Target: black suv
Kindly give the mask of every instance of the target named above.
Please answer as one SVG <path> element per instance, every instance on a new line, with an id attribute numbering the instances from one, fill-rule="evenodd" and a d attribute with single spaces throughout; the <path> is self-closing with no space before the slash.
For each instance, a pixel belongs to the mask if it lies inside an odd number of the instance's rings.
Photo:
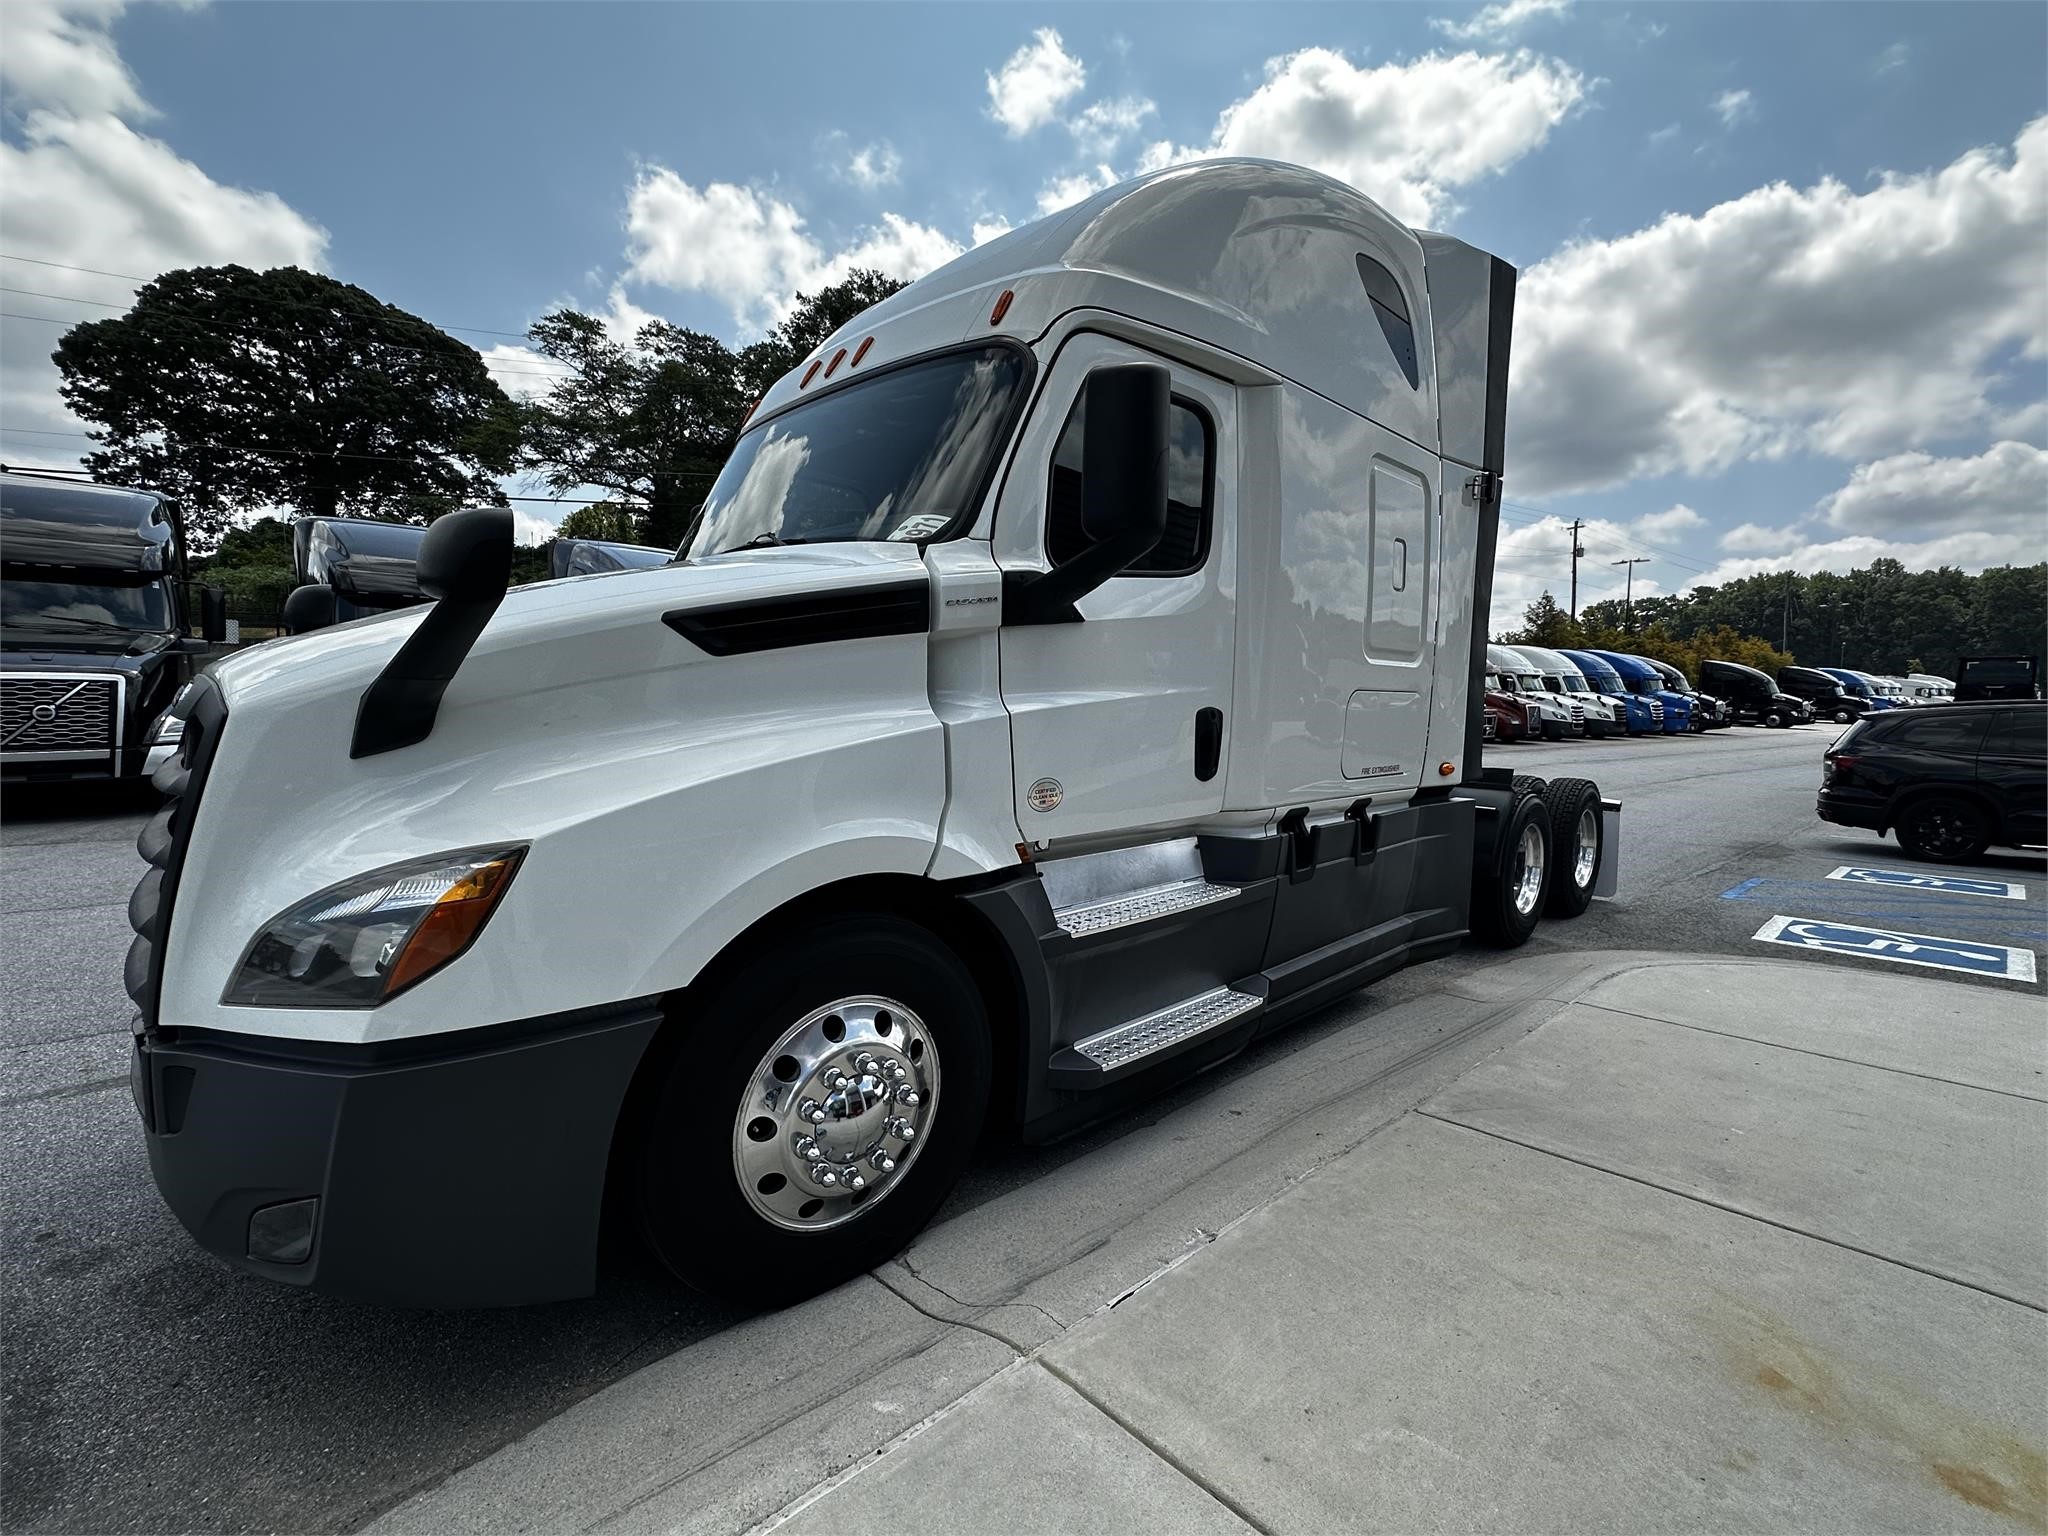
<path id="1" fill-rule="evenodd" d="M 2023 701 L 1948 704 L 1871 714 L 1851 727 L 1827 750 L 1817 808 L 1821 820 L 1896 834 L 1903 849 L 1944 863 L 1969 861 L 1991 846 L 2039 845 L 2048 839 L 2048 703 Z"/>

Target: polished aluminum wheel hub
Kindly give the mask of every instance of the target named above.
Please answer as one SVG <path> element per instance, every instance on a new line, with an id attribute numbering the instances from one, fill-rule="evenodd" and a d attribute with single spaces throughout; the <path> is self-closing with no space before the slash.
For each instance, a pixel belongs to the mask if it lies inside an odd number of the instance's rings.
<path id="1" fill-rule="evenodd" d="M 1544 880 L 1545 848 L 1542 830 L 1532 823 L 1524 829 L 1516 850 L 1515 865 L 1512 875 L 1513 903 L 1518 913 L 1526 915 L 1535 910 L 1541 898 Z"/>
<path id="2" fill-rule="evenodd" d="M 1597 868 L 1599 848 L 1599 832 L 1596 808 L 1589 806 L 1582 810 L 1575 829 L 1573 876 L 1577 888 L 1584 889 L 1593 883 Z"/>
<path id="3" fill-rule="evenodd" d="M 785 1032 L 753 1072 L 733 1126 L 734 1169 L 743 1193 L 756 1211 L 776 1226 L 813 1231 L 853 1220 L 896 1186 L 924 1144 L 939 1095 L 939 1061 L 935 1044 L 922 1020 L 900 1003 L 879 996 L 845 998 L 813 1011 Z"/>

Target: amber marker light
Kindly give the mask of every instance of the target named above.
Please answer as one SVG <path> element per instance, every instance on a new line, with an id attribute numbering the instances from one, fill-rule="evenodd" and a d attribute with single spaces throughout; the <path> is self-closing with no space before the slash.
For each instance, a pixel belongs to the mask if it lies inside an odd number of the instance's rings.
<path id="1" fill-rule="evenodd" d="M 857 367 L 866 356 L 873 343 L 873 338 L 870 336 L 862 340 L 849 363 L 849 369 Z"/>
<path id="2" fill-rule="evenodd" d="M 800 381 L 799 389 L 806 388 L 816 375 L 822 365 L 823 360 L 821 358 L 813 360 Z"/>
<path id="3" fill-rule="evenodd" d="M 383 994 L 387 999 L 461 955 L 477 937 L 511 879 L 521 855 L 513 853 L 472 870 L 448 887 L 409 935 L 387 974 Z"/>
<path id="4" fill-rule="evenodd" d="M 1014 298 L 1014 290 L 1005 290 L 997 300 L 990 317 L 990 325 L 996 325 L 1001 323 L 1009 308 Z"/>
<path id="5" fill-rule="evenodd" d="M 1455 765 L 1451 762 L 1446 761 L 1439 764 L 1438 771 L 1441 776 L 1451 776 L 1455 771 Z"/>
<path id="6" fill-rule="evenodd" d="M 829 379 L 847 355 L 847 348 L 841 347 L 837 351 L 825 369 L 824 377 Z"/>

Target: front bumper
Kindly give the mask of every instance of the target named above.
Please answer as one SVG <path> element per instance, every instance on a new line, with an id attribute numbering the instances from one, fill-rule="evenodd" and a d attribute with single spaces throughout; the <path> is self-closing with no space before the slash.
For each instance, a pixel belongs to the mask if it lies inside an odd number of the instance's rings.
<path id="1" fill-rule="evenodd" d="M 589 1294 L 595 1285 L 597 1241 L 613 1135 L 628 1086 L 662 1016 L 645 1003 L 582 1019 L 466 1033 L 391 1057 L 392 1047 L 343 1049 L 201 1031 L 151 1031 L 137 1039 L 130 1080 L 146 1129 L 152 1173 L 167 1204 L 202 1246 L 238 1268 L 289 1284 L 359 1300 L 433 1307 L 515 1305 Z M 307 1212 L 314 1218 L 304 1257 L 288 1263 L 251 1255 L 253 1216 L 278 1206 Z"/>

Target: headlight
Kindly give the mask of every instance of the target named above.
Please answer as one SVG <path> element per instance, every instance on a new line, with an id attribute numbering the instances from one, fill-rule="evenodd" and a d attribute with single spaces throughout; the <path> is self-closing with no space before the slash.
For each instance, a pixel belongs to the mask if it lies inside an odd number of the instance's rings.
<path id="1" fill-rule="evenodd" d="M 476 938 L 512 879 L 525 848 L 464 849 L 393 865 L 327 888 L 273 918 L 251 943 L 222 999 L 223 1004 L 316 1008 L 374 1007 L 458 958 Z"/>

